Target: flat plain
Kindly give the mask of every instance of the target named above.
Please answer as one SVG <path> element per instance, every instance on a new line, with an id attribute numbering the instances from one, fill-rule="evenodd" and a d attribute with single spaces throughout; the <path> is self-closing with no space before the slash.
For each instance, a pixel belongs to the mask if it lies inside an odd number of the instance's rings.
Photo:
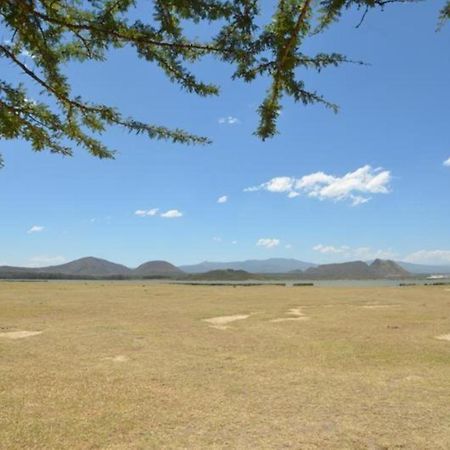
<path id="1" fill-rule="evenodd" d="M 450 449 L 450 291 L 448 287 L 284 287 L 274 286 L 240 287 L 181 286 L 139 283 L 0 283 L 0 449 L 403 449 Z"/>

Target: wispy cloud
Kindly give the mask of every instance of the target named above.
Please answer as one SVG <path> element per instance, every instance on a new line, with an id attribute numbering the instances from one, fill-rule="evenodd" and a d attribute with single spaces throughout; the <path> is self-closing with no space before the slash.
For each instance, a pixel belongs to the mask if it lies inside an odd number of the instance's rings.
<path id="1" fill-rule="evenodd" d="M 380 168 L 373 168 L 368 164 L 352 172 L 349 172 L 341 177 L 324 173 L 325 172 L 317 172 L 298 178 L 286 176 L 276 177 L 262 184 L 244 189 L 245 192 L 265 191 L 286 194 L 289 198 L 293 198 L 302 195 L 321 200 L 326 200 L 341 201 L 345 200 L 350 201 L 352 206 L 356 206 L 368 202 L 371 198 L 368 194 L 386 194 L 390 192 L 389 184 L 391 180 L 391 172 Z"/>
<path id="2" fill-rule="evenodd" d="M 280 240 L 279 239 L 271 238 L 262 238 L 257 241 L 256 245 L 259 246 L 267 248 L 272 248 L 276 247 L 280 244 Z"/>
<path id="3" fill-rule="evenodd" d="M 225 116 L 227 117 L 222 117 L 218 119 L 218 123 L 221 124 L 231 125 L 235 125 L 240 123 L 240 121 L 238 118 L 231 116 Z"/>
<path id="4" fill-rule="evenodd" d="M 315 246 L 312 249 L 323 254 L 334 254 L 345 253 L 343 252 L 347 250 L 350 248 L 346 246 L 336 247 L 331 245 L 327 245 L 319 244 Z"/>
<path id="5" fill-rule="evenodd" d="M 219 197 L 217 201 L 217 203 L 218 203 L 222 204 L 227 202 L 228 200 L 228 196 L 226 195 L 222 195 L 224 196 Z"/>
<path id="6" fill-rule="evenodd" d="M 134 212 L 134 216 L 135 215 L 139 217 L 150 217 L 159 216 L 163 218 L 178 218 L 183 216 L 183 213 L 177 209 L 172 209 L 165 212 L 160 212 L 159 208 L 154 208 L 146 210 L 144 209 L 139 209 Z"/>
<path id="7" fill-rule="evenodd" d="M 92 224 L 105 224 L 110 225 L 112 221 L 112 216 L 108 216 L 110 215 L 106 216 L 98 217 L 93 217 L 88 220 L 87 221 Z"/>
<path id="8" fill-rule="evenodd" d="M 134 214 L 137 216 L 141 217 L 150 216 L 154 216 L 158 214 L 159 209 L 157 208 L 152 208 L 154 209 L 144 210 L 136 210 Z"/>
<path id="9" fill-rule="evenodd" d="M 175 218 L 179 218 L 183 216 L 183 213 L 180 211 L 176 209 L 172 209 L 160 214 L 161 217 L 171 219 Z"/>
<path id="10" fill-rule="evenodd" d="M 403 258 L 405 262 L 428 264 L 450 264 L 450 250 L 435 249 L 437 250 L 420 250 L 412 253 Z"/>
<path id="11" fill-rule="evenodd" d="M 43 226 L 37 225 L 33 225 L 27 232 L 27 234 L 28 234 L 38 233 L 44 231 L 45 227 Z"/>
<path id="12" fill-rule="evenodd" d="M 443 165 L 449 167 L 450 167 L 450 158 L 449 158 L 443 162 Z"/>
<path id="13" fill-rule="evenodd" d="M 398 257 L 397 253 L 390 249 L 375 249 L 368 247 L 359 247 L 352 250 L 351 255 L 357 259 L 367 260 L 379 258 L 382 259 L 394 259 Z"/>
<path id="14" fill-rule="evenodd" d="M 369 260 L 378 258 L 383 259 L 392 259 L 397 257 L 398 255 L 390 249 L 374 249 L 370 247 L 352 247 L 345 245 L 339 246 L 318 244 L 312 249 L 324 255 L 338 255 L 344 258 L 358 259 L 363 260 Z"/>
<path id="15" fill-rule="evenodd" d="M 214 236 L 212 239 L 213 241 L 218 242 L 222 242 L 222 238 L 217 236 Z"/>

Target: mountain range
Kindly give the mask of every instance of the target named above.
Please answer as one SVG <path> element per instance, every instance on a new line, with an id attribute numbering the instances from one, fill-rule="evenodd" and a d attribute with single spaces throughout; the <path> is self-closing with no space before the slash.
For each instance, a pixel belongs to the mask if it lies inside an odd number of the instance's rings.
<path id="1" fill-rule="evenodd" d="M 178 267 L 186 273 L 202 273 L 217 270 L 225 270 L 229 269 L 234 270 L 241 270 L 252 273 L 284 273 L 291 272 L 295 270 L 299 270 L 303 271 L 311 267 L 317 266 L 315 264 L 294 259 L 280 258 L 269 258 L 271 259 L 259 260 L 251 260 L 228 262 L 211 262 L 205 261 L 201 263 L 193 265 L 186 265 Z"/>
<path id="2" fill-rule="evenodd" d="M 182 275 L 184 273 L 175 266 L 165 261 L 150 261 L 145 263 L 134 269 L 129 268 L 123 265 L 111 262 L 103 259 L 91 257 L 86 257 L 65 264 L 39 268 L 31 268 L 4 266 L 0 266 L 0 277 L 16 276 L 42 277 L 46 274 L 74 277 L 76 278 L 91 277 L 116 277 L 131 278 L 160 277 L 170 277 Z"/>
<path id="3" fill-rule="evenodd" d="M 405 262 L 399 261 L 401 262 L 396 262 L 403 268 L 411 273 L 418 274 L 450 274 L 450 265 L 429 265 L 417 264 Z"/>
<path id="4" fill-rule="evenodd" d="M 149 261 L 136 268 L 131 268 L 99 258 L 87 257 L 63 264 L 54 266 L 35 268 L 0 266 L 0 278 L 117 278 L 121 279 L 134 278 L 187 278 L 192 275 L 199 274 L 207 274 L 221 276 L 229 276 L 226 271 L 238 271 L 237 275 L 242 278 L 244 273 L 261 275 L 266 277 L 270 275 L 308 279 L 347 279 L 402 278 L 419 274 L 450 274 L 450 267 L 440 266 L 426 266 L 378 259 L 371 262 L 357 261 L 333 264 L 318 265 L 294 259 L 274 258 L 263 260 L 251 260 L 231 262 L 204 262 L 199 264 L 177 267 L 167 261 Z"/>
<path id="5" fill-rule="evenodd" d="M 357 261 L 334 264 L 327 264 L 309 268 L 301 274 L 303 278 L 312 279 L 398 279 L 411 277 L 411 274 L 393 261 L 377 259 L 369 264 L 362 261 Z"/>
<path id="6" fill-rule="evenodd" d="M 193 265 L 185 265 L 178 267 L 186 273 L 203 273 L 215 270 L 225 270 L 229 269 L 236 270 L 243 270 L 252 273 L 286 273 L 299 270 L 304 271 L 310 268 L 316 267 L 319 265 L 309 262 L 301 261 L 296 259 L 280 258 L 272 258 L 263 260 L 251 260 L 228 262 L 212 262 L 206 261 Z M 395 261 L 399 266 L 405 270 L 413 274 L 450 274 L 450 266 L 428 265 L 415 264 L 401 261 Z M 369 264 L 374 261 L 365 261 Z"/>

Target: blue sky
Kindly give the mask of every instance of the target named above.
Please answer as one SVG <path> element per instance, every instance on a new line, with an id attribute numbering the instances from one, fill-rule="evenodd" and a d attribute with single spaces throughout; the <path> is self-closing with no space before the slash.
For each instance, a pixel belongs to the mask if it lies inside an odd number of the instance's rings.
<path id="1" fill-rule="evenodd" d="M 46 265 L 92 255 L 135 266 L 147 260 L 164 259 L 179 265 L 207 260 L 233 260 L 253 258 L 290 257 L 316 262 L 386 257 L 425 263 L 450 263 L 450 164 L 449 123 L 450 23 L 436 34 L 435 30 L 440 1 L 414 5 L 391 5 L 383 12 L 370 12 L 361 28 L 355 29 L 361 15 L 350 11 L 337 26 L 307 42 L 306 47 L 309 52 L 336 51 L 371 64 L 363 67 L 351 65 L 303 75 L 308 87 L 316 89 L 342 108 L 337 115 L 319 106 L 305 107 L 285 100 L 279 123 L 280 135 L 263 143 L 252 135 L 257 123 L 256 109 L 267 87 L 267 79 L 248 85 L 230 80 L 231 68 L 210 59 L 199 65 L 196 72 L 206 80 L 221 84 L 221 96 L 205 99 L 186 94 L 166 79 L 155 67 L 136 59 L 131 50 L 113 52 L 106 64 L 71 65 L 67 70 L 77 95 L 114 105 L 141 120 L 179 127 L 213 138 L 212 146 L 190 147 L 148 140 L 113 128 L 104 135 L 104 141 L 119 152 L 115 161 L 97 160 L 78 149 L 73 158 L 33 153 L 24 141 L 1 141 L 6 166 L 0 172 L 0 264 L 23 265 Z"/>

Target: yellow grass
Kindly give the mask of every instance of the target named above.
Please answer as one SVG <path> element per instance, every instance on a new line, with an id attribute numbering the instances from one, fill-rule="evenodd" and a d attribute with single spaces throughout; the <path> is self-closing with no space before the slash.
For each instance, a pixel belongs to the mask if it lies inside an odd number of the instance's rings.
<path id="1" fill-rule="evenodd" d="M 450 293 L 442 287 L 373 288 L 198 287 L 121 283 L 0 283 L 0 333 L 43 332 L 14 340 L 0 335 L 0 449 L 209 449 L 450 449 L 450 341 L 437 339 L 450 333 Z M 226 322 L 226 329 L 214 328 L 205 319 L 249 315 L 244 319 Z M 308 316 L 309 320 L 276 320 Z"/>

